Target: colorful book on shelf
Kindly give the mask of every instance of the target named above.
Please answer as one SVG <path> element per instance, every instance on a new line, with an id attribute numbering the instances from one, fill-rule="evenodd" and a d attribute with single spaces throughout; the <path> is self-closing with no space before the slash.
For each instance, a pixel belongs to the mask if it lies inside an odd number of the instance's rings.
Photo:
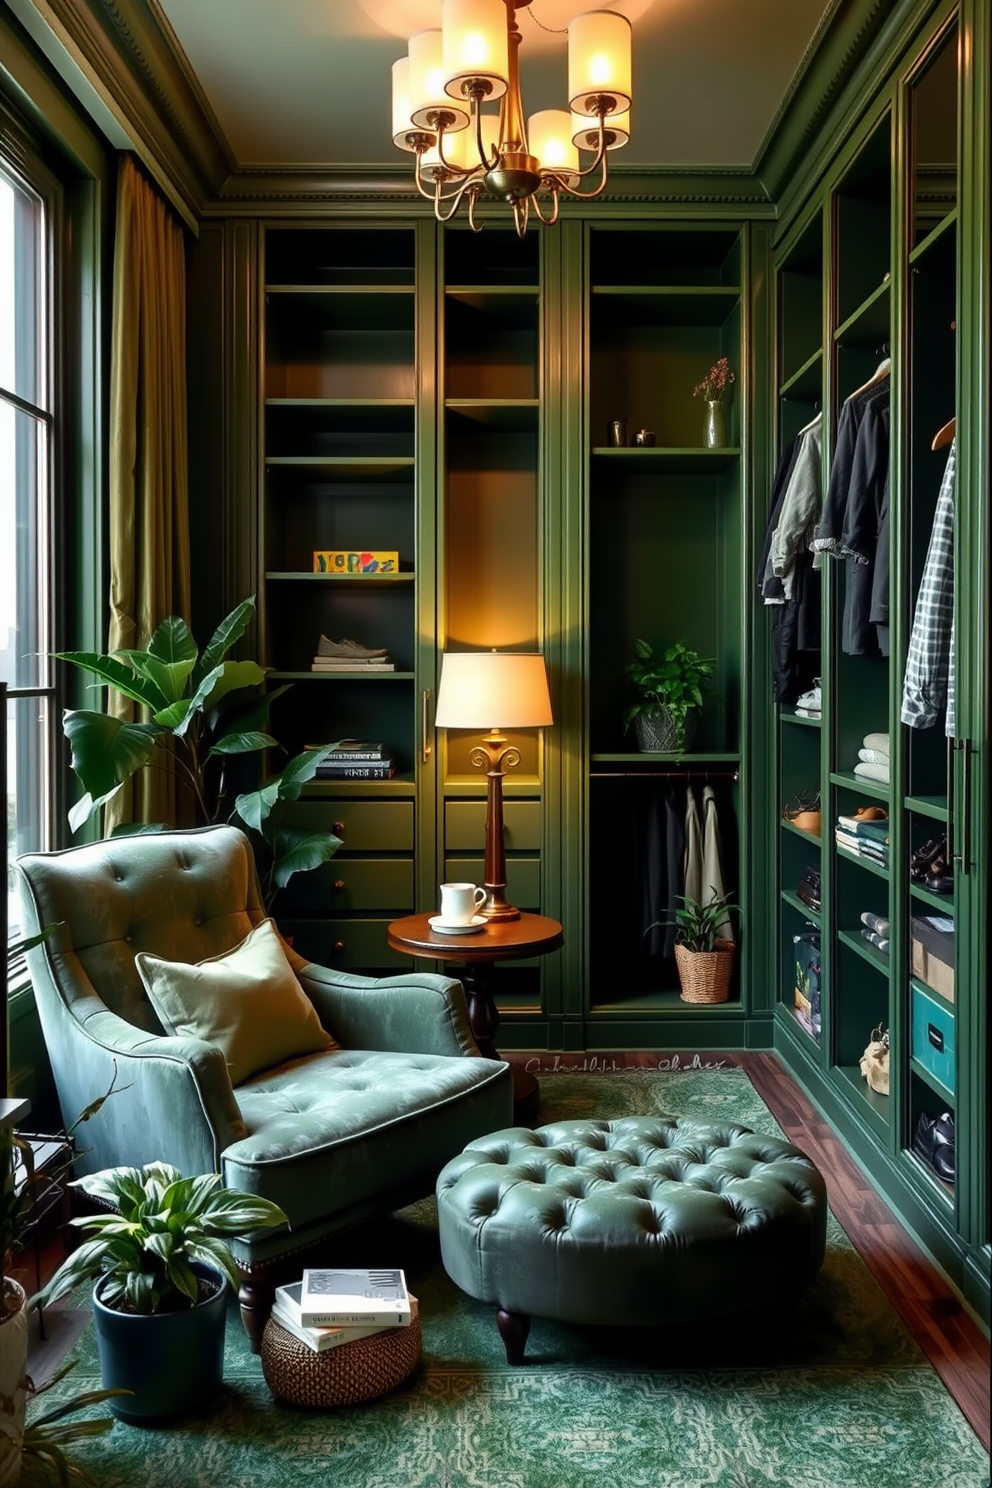
<path id="1" fill-rule="evenodd" d="M 300 1301 L 302 1281 L 277 1288 L 271 1315 L 279 1324 L 314 1352 L 321 1352 L 389 1331 L 399 1325 L 392 1321 L 381 1323 L 316 1327 L 304 1325 L 300 1320 L 302 1315 Z M 410 1293 L 411 1320 L 418 1316 L 418 1300 Z"/>
<path id="2" fill-rule="evenodd" d="M 326 761 L 317 766 L 314 778 L 321 779 L 385 779 L 392 778 L 396 772 L 395 764 L 391 758 L 378 761 L 358 761 L 351 763 L 340 761 Z"/>
<path id="3" fill-rule="evenodd" d="M 300 1297 L 300 1322 L 303 1327 L 350 1326 L 377 1324 L 395 1327 L 409 1325 L 412 1317 L 411 1302 L 403 1270 L 384 1268 L 360 1269 L 327 1267 L 304 1269 Z"/>
<path id="4" fill-rule="evenodd" d="M 327 762 L 340 761 L 350 763 L 382 760 L 385 756 L 385 745 L 383 741 L 364 741 L 345 739 L 334 745 L 327 757 Z M 321 747 L 316 745 L 311 745 L 306 748 Z"/>

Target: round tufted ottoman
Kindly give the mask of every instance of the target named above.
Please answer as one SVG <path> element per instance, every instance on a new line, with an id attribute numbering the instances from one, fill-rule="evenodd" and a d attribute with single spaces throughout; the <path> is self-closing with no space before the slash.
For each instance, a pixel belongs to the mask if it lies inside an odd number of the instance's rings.
<path id="1" fill-rule="evenodd" d="M 422 1337 L 420 1319 L 415 1315 L 410 1325 L 394 1328 L 320 1352 L 315 1352 L 298 1340 L 274 1318 L 268 1318 L 262 1337 L 261 1360 L 263 1376 L 275 1397 L 294 1405 L 325 1408 L 355 1404 L 378 1397 L 395 1388 L 411 1374 L 420 1357 Z"/>
<path id="2" fill-rule="evenodd" d="M 810 1160 L 790 1144 L 731 1123 L 704 1123 L 664 1115 L 606 1120 L 563 1121 L 532 1130 L 512 1127 L 475 1140 L 440 1172 L 437 1185 L 441 1253 L 447 1274 L 470 1296 L 494 1304 L 509 1363 L 521 1363 L 531 1315 L 578 1323 L 655 1325 L 731 1313 L 794 1296 L 821 1266 L 825 1249 L 826 1197 L 823 1179 Z"/>

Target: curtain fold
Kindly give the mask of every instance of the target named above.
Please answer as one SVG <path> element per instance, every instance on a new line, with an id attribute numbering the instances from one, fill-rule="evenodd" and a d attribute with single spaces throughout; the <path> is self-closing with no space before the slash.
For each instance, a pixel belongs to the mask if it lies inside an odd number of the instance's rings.
<path id="1" fill-rule="evenodd" d="M 186 332 L 185 250 L 182 227 L 128 154 L 121 158 L 118 186 L 114 271 L 111 364 L 109 477 L 110 537 L 110 650 L 146 645 L 157 625 L 171 613 L 190 620 L 190 555 L 187 460 Z M 158 822 L 180 826 L 194 822 L 192 797 L 170 770 L 150 767 L 138 772 L 106 807 L 104 829 L 107 834 L 121 821 Z M 140 710 L 121 695 L 111 693 L 107 706 L 118 717 L 133 720 Z"/>

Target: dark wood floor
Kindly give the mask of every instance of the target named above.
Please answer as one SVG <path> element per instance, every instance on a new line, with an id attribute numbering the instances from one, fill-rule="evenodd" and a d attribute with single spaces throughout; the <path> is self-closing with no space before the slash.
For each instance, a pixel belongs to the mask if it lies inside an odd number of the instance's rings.
<path id="1" fill-rule="evenodd" d="M 831 1209 L 884 1292 L 943 1381 L 987 1450 L 990 1446 L 990 1348 L 988 1339 L 930 1260 L 871 1185 L 826 1120 L 801 1091 L 774 1052 L 722 1052 L 678 1055 L 680 1068 L 692 1068 L 692 1059 L 745 1069 L 755 1087 L 789 1139 L 812 1159 L 825 1178 Z M 504 1056 L 513 1063 L 526 1063 L 539 1075 L 541 1067 L 602 1070 L 622 1066 L 660 1067 L 658 1054 L 541 1055 L 512 1053 Z"/>
<path id="2" fill-rule="evenodd" d="M 702 1066 L 711 1060 L 725 1067 L 743 1067 L 787 1136 L 812 1159 L 825 1177 L 831 1208 L 887 1297 L 938 1373 L 987 1450 L 990 1445 L 990 1346 L 987 1338 L 936 1269 L 867 1180 L 826 1121 L 795 1083 L 773 1053 L 725 1052 L 696 1055 Z M 33 1316 L 29 1374 L 40 1384 L 73 1344 L 87 1318 L 58 1304 L 47 1313 L 47 1339 L 40 1339 Z M 605 1070 L 626 1066 L 660 1067 L 658 1054 L 561 1055 L 510 1053 L 510 1062 L 548 1068 Z M 63 1252 L 54 1239 L 40 1255 L 40 1275 L 46 1279 Z M 22 1283 L 30 1293 L 39 1285 L 34 1255 L 22 1256 Z M 677 1058 L 682 1069 L 692 1066 L 693 1055 L 682 1055 Z"/>

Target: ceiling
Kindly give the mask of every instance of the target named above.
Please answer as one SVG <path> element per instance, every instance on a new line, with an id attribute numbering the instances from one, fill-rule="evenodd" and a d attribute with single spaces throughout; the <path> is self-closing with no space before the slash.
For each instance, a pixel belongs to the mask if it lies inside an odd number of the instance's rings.
<path id="1" fill-rule="evenodd" d="M 156 0 L 159 14 L 165 17 L 238 166 L 401 166 L 410 160 L 392 145 L 390 135 L 390 67 L 406 50 L 406 38 L 415 31 L 441 24 L 439 0 Z M 525 112 L 566 105 L 567 40 L 562 31 L 573 13 L 594 7 L 622 11 L 634 28 L 632 139 L 617 163 L 641 168 L 691 166 L 750 167 L 836 0 L 588 0 L 532 0 L 531 7 L 518 12 L 521 35 L 521 73 Z"/>

